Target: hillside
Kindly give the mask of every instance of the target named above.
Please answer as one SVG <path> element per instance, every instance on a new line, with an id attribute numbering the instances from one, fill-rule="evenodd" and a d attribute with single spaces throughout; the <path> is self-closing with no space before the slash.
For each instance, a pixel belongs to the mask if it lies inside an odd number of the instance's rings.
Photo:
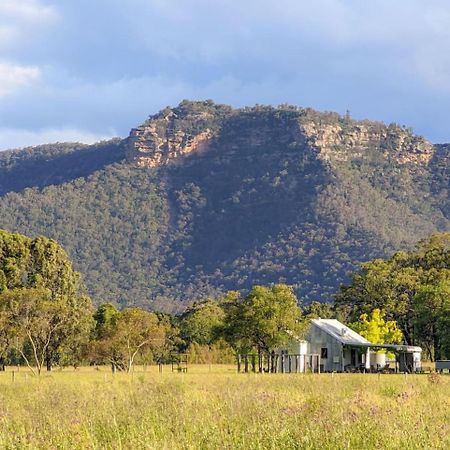
<path id="1" fill-rule="evenodd" d="M 115 301 L 122 305 L 137 305 L 172 311 L 180 310 L 187 301 L 231 289 L 248 289 L 251 285 L 282 281 L 295 285 L 298 295 L 305 301 L 316 299 L 327 301 L 357 263 L 410 247 L 419 239 L 437 231 L 450 230 L 449 176 L 450 171 L 449 146 L 434 145 L 399 125 L 354 120 L 349 117 L 288 106 L 235 109 L 210 102 L 184 102 L 175 108 L 167 108 L 132 130 L 128 138 L 87 146 L 76 144 L 57 144 L 0 153 L 0 228 L 29 235 L 44 234 L 62 243 L 79 271 L 84 274 L 86 286 L 96 302 Z"/>

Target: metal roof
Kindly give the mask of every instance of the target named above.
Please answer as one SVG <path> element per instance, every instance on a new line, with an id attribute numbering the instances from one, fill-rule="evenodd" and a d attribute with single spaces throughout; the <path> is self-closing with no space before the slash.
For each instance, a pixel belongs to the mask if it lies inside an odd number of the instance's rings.
<path id="1" fill-rule="evenodd" d="M 366 339 L 342 323 L 335 319 L 313 319 L 312 323 L 319 328 L 343 344 L 350 345 L 354 345 L 361 346 L 361 344 L 370 344 L 370 342 Z"/>

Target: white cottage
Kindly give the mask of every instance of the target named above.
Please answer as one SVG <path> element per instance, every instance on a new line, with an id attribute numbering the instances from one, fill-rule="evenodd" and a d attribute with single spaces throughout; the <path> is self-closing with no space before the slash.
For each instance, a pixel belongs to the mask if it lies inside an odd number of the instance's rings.
<path id="1" fill-rule="evenodd" d="M 305 340 L 293 339 L 288 345 L 277 352 L 278 356 L 277 369 L 281 372 L 303 372 L 309 369 L 313 371 L 338 372 L 364 370 L 379 370 L 387 368 L 386 359 L 386 353 L 380 353 L 380 350 L 387 350 L 396 354 L 395 369 L 404 372 L 413 372 L 421 369 L 421 347 L 402 345 L 373 344 L 350 328 L 335 319 L 312 319 L 311 327 Z"/>
<path id="2" fill-rule="evenodd" d="M 335 319 L 313 319 L 307 339 L 309 346 L 309 352 L 320 354 L 320 366 L 322 371 L 344 371 L 349 366 L 359 367 L 364 364 L 366 368 L 370 368 L 369 346 L 370 342 L 366 339 L 342 323 Z"/>

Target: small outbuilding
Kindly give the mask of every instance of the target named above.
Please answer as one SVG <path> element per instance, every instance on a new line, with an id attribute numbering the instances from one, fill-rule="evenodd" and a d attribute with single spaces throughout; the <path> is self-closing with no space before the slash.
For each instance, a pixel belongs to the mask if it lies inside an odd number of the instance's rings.
<path id="1" fill-rule="evenodd" d="M 416 346 L 381 344 L 373 344 L 350 328 L 335 319 L 312 319 L 311 327 L 305 340 L 294 339 L 286 346 L 278 350 L 277 370 L 281 372 L 303 372 L 309 370 L 320 372 L 332 372 L 377 371 L 384 370 L 406 372 L 414 372 L 421 369 L 421 348 Z M 395 355 L 394 367 L 390 367 L 390 362 L 386 362 L 386 351 Z M 295 357 L 295 364 L 291 361 Z"/>
<path id="2" fill-rule="evenodd" d="M 320 354 L 320 365 L 321 371 L 344 371 L 349 366 L 358 367 L 365 365 L 370 368 L 366 363 L 370 363 L 369 351 L 365 349 L 370 342 L 350 328 L 335 319 L 313 319 L 311 323 L 311 327 L 306 339 L 309 345 L 309 352 Z"/>

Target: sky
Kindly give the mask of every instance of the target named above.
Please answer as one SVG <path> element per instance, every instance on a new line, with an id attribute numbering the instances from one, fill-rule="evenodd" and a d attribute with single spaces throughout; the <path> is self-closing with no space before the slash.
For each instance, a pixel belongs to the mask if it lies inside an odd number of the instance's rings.
<path id="1" fill-rule="evenodd" d="M 343 113 L 348 109 L 354 118 L 378 120 L 406 125 L 435 143 L 450 141 L 450 1 L 443 0 L 61 0 L 0 0 L 0 150 L 52 142 L 74 141 L 89 143 L 115 136 L 126 137 L 130 129 L 166 106 L 174 106 L 184 99 L 210 99 L 235 106 L 288 103 L 300 106 Z"/>

